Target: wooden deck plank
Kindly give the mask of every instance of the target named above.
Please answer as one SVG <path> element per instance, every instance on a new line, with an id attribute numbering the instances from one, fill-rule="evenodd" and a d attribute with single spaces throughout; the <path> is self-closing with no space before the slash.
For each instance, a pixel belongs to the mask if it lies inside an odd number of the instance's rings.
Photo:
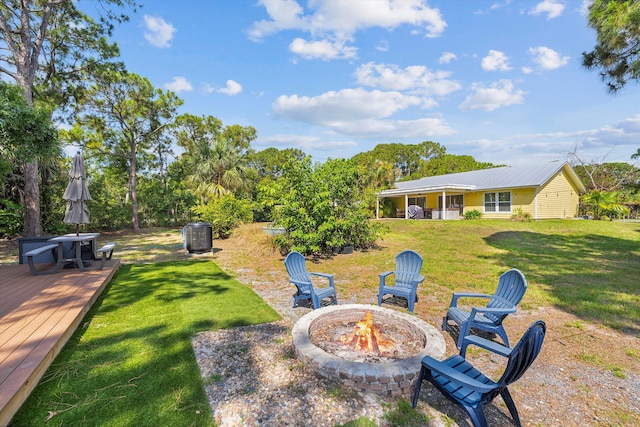
<path id="1" fill-rule="evenodd" d="M 5 378 L 3 374 L 11 368 L 15 369 L 22 359 L 14 349 L 18 348 L 22 352 L 30 353 L 49 332 L 66 312 L 73 309 L 74 304 L 86 304 L 82 290 L 76 286 L 65 283 L 56 283 L 44 292 L 32 299 L 32 310 L 27 310 L 24 306 L 17 310 L 15 316 L 9 316 L 8 323 L 13 325 L 0 334 L 0 342 L 4 342 L 0 350 L 0 363 L 2 367 L 0 371 L 0 385 Z"/>
<path id="2" fill-rule="evenodd" d="M 31 275 L 27 265 L 0 266 L 0 425 L 6 425 L 27 398 L 42 376 L 79 325 L 84 316 L 95 302 L 119 267 L 120 261 L 115 259 L 106 263 L 104 270 L 96 270 L 97 263 L 85 272 L 80 272 L 76 269 L 63 269 L 58 274 L 37 276 Z"/>

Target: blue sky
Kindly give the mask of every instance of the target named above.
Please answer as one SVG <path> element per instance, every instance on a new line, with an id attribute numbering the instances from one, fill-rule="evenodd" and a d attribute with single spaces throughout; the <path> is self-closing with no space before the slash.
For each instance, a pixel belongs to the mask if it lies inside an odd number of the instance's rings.
<path id="1" fill-rule="evenodd" d="M 176 92 L 185 102 L 180 112 L 216 116 L 226 125 L 255 126 L 258 136 L 253 148 L 299 148 L 319 162 L 331 158 L 347 158 L 383 143 L 419 143 L 428 139 L 444 145 L 450 154 L 472 155 L 476 160 L 510 165 L 558 160 L 575 160 L 568 154 L 575 151 L 586 162 L 617 161 L 632 162 L 629 157 L 640 148 L 640 85 L 632 82 L 617 95 L 609 94 L 596 71 L 586 71 L 581 65 L 582 52 L 593 49 L 596 33 L 587 27 L 586 0 L 496 0 L 309 0 L 148 0 L 127 24 L 116 27 L 114 36 L 128 70 L 150 79 L 154 86 Z"/>

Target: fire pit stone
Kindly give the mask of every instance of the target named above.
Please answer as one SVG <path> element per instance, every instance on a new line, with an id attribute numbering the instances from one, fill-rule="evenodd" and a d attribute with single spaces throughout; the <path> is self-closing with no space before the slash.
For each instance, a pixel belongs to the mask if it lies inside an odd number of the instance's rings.
<path id="1" fill-rule="evenodd" d="M 446 345 L 444 339 L 438 330 L 415 316 L 393 310 L 372 305 L 348 304 L 323 307 L 305 315 L 297 321 L 292 330 L 293 342 L 297 357 L 304 362 L 321 376 L 361 392 L 371 392 L 381 396 L 389 397 L 410 396 L 419 374 L 421 365 L 421 359 L 428 355 L 440 360 L 445 356 Z M 419 345 L 418 353 L 394 360 L 383 359 L 379 362 L 373 361 L 355 361 L 329 353 L 316 345 L 311 339 L 316 328 L 334 322 L 356 321 L 365 317 L 367 312 L 372 313 L 375 322 L 381 322 L 394 325 L 407 330 L 407 335 Z"/>

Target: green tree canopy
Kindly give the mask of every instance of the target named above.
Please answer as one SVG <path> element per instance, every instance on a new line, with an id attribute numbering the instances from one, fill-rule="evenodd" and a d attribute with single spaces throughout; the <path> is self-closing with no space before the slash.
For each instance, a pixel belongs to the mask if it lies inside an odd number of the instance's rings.
<path id="1" fill-rule="evenodd" d="M 244 127 L 236 124 L 224 127 L 220 120 L 212 116 L 198 116 L 187 114 L 177 117 L 172 129 L 176 143 L 185 149 L 179 158 L 184 165 L 187 176 L 185 182 L 194 192 L 199 199 L 201 204 L 207 204 L 211 198 L 217 198 L 235 191 L 245 190 L 249 184 L 251 172 L 248 163 L 253 151 L 250 147 L 250 143 L 256 138 L 256 130 L 250 126 Z"/>
<path id="2" fill-rule="evenodd" d="M 588 69 L 600 70 L 600 74 L 610 92 L 616 92 L 624 87 L 629 80 L 638 80 L 640 76 L 640 0 L 594 0 L 589 8 L 588 25 L 597 32 L 597 43 L 592 51 L 583 53 L 583 65 Z"/>
<path id="3" fill-rule="evenodd" d="M 423 164 L 418 173 L 421 177 L 426 176 L 433 176 L 472 171 L 497 167 L 499 166 L 488 162 L 477 162 L 472 156 L 466 155 L 461 155 L 446 154 L 433 158 Z"/>
<path id="4" fill-rule="evenodd" d="M 98 0 L 103 15 L 98 22 L 86 15 L 77 7 L 79 2 L 71 0 L 3 0 L 0 4 L 0 74 L 4 74 L 18 85 L 27 104 L 33 105 L 34 93 L 38 92 L 38 98 L 58 107 L 63 106 L 80 92 L 97 70 L 110 66 L 117 69 L 119 65 L 108 62 L 119 55 L 117 46 L 106 41 L 113 28 L 113 23 L 125 21 L 128 17 L 113 12 L 111 7 L 121 8 L 124 4 L 137 7 L 135 0 Z M 35 159 L 25 163 L 23 171 L 24 179 L 25 235 L 31 236 L 40 234 L 40 193 L 38 176 L 39 162 Z"/>
<path id="5" fill-rule="evenodd" d="M 137 176 L 140 161 L 146 159 L 154 153 L 154 146 L 163 141 L 160 135 L 173 120 L 177 109 L 184 102 L 172 92 L 154 88 L 149 80 L 133 73 L 108 71 L 102 74 L 96 83 L 89 88 L 83 103 L 78 106 L 79 110 L 74 128 L 64 134 L 68 142 L 83 145 L 95 153 L 123 162 L 128 167 L 128 190 L 131 196 L 132 212 L 132 229 L 139 231 L 137 188 Z"/>
<path id="6" fill-rule="evenodd" d="M 573 168 L 588 190 L 609 191 L 615 191 L 633 188 L 640 180 L 640 169 L 628 163 L 620 162 L 615 162 L 611 163 L 598 163 L 577 165 Z"/>
<path id="7" fill-rule="evenodd" d="M 14 161 L 23 163 L 50 158 L 58 154 L 59 146 L 57 132 L 51 120 L 51 112 L 46 108 L 30 106 L 22 96 L 19 87 L 0 81 L 0 161 Z"/>
<path id="8" fill-rule="evenodd" d="M 384 168 L 386 172 L 379 173 L 394 174 L 398 180 L 418 179 L 423 176 L 416 175 L 425 162 L 442 155 L 446 154 L 446 148 L 438 143 L 431 141 L 423 141 L 422 143 L 416 144 L 404 144 L 400 143 L 378 144 L 372 151 L 357 154 L 352 158 L 360 165 L 372 169 L 377 169 Z"/>

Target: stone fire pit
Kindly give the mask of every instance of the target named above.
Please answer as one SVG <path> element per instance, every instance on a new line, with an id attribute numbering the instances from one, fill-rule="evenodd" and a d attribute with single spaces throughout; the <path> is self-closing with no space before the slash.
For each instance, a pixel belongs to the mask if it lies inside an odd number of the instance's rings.
<path id="1" fill-rule="evenodd" d="M 349 304 L 323 307 L 305 315 L 297 321 L 292 330 L 293 342 L 297 357 L 306 363 L 320 375 L 350 388 L 364 392 L 371 392 L 384 397 L 410 396 L 420 371 L 422 358 L 428 355 L 440 360 L 444 357 L 446 349 L 445 340 L 437 329 L 415 316 L 393 310 L 372 305 Z M 403 335 L 405 340 L 411 340 L 414 344 L 418 342 L 418 353 L 409 357 L 389 361 L 384 358 L 380 363 L 355 361 L 329 353 L 312 342 L 311 335 L 319 326 L 333 323 L 356 322 L 364 318 L 367 312 L 371 312 L 375 323 L 383 323 L 406 331 Z"/>

